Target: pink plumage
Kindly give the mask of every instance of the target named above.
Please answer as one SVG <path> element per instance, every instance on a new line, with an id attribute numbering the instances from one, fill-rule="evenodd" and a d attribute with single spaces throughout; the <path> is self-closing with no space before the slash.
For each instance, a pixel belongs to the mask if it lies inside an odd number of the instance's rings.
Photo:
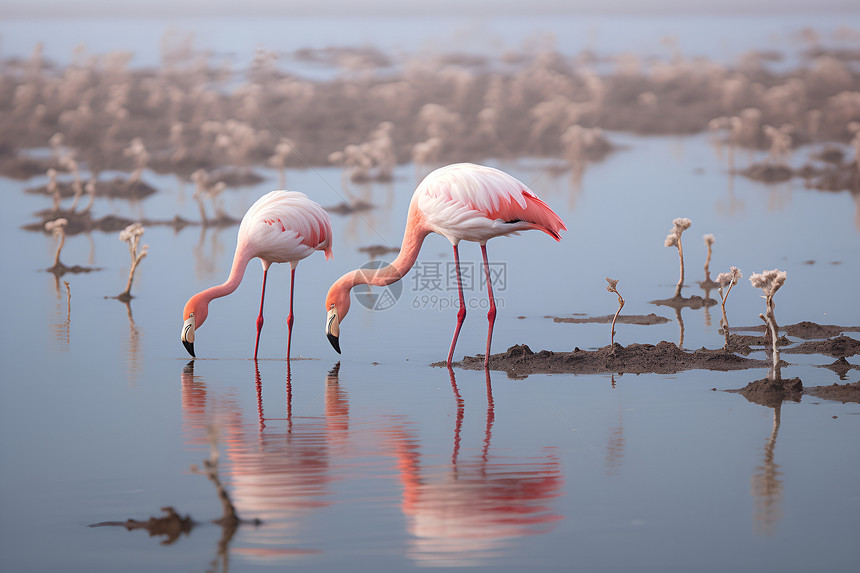
<path id="1" fill-rule="evenodd" d="M 329 215 L 320 205 L 309 199 L 304 193 L 287 191 L 273 191 L 261 197 L 248 209 L 241 222 L 238 237 L 238 248 L 242 248 L 251 254 L 249 258 L 260 257 L 265 269 L 272 263 L 289 263 L 293 266 L 317 250 L 324 251 L 326 259 L 332 258 L 331 242 L 332 232 Z"/>
<path id="2" fill-rule="evenodd" d="M 528 229 L 538 229 L 560 241 L 560 231 L 567 229 L 561 219 L 523 183 L 511 175 L 490 167 L 465 163 L 459 163 L 440 168 L 428 174 L 415 191 L 413 201 L 424 215 L 432 230 L 447 237 L 455 245 L 461 240 L 469 240 L 484 244 L 491 238 Z"/>
<path id="3" fill-rule="evenodd" d="M 387 285 L 402 279 L 416 261 L 424 239 L 430 233 L 434 232 L 444 236 L 452 242 L 459 297 L 458 317 L 447 360 L 450 368 L 460 330 L 466 315 L 465 301 L 461 283 L 458 245 L 462 240 L 480 243 L 489 301 L 487 343 L 484 364 L 488 365 L 496 311 L 486 247 L 488 239 L 532 229 L 543 231 L 558 241 L 565 226 L 561 219 L 523 183 L 511 175 L 490 167 L 466 163 L 459 163 L 440 168 L 428 174 L 415 190 L 409 208 L 403 242 L 398 257 L 389 265 L 376 270 L 359 269 L 346 274 L 333 284 L 326 298 L 325 306 L 327 313 L 326 332 L 335 350 L 340 353 L 339 339 L 340 325 L 350 308 L 350 290 L 359 284 Z"/>
<path id="4" fill-rule="evenodd" d="M 327 260 L 332 258 L 332 230 L 329 216 L 321 206 L 302 193 L 286 191 L 273 191 L 261 197 L 248 209 L 240 224 L 236 249 L 230 274 L 225 283 L 205 290 L 193 296 L 186 304 L 183 314 L 184 322 L 181 339 L 189 353 L 194 356 L 193 344 L 196 328 L 202 326 L 208 314 L 208 305 L 213 299 L 225 296 L 235 291 L 241 282 L 247 265 L 251 259 L 257 258 L 261 260 L 264 271 L 259 315 L 257 319 L 257 335 L 254 354 L 256 360 L 263 319 L 263 307 L 268 269 L 272 263 L 289 263 L 291 267 L 290 310 L 287 320 L 288 328 L 287 357 L 289 359 L 293 318 L 292 304 L 295 270 L 299 261 L 318 251 L 323 251 Z"/>

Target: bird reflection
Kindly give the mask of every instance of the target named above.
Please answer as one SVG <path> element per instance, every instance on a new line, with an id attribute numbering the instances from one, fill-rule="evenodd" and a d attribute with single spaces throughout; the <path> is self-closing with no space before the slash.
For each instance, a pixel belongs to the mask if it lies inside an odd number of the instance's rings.
<path id="1" fill-rule="evenodd" d="M 485 372 L 486 408 L 481 415 L 483 430 L 476 433 L 468 431 L 465 402 L 452 369 L 448 371 L 455 404 L 450 455 L 441 460 L 422 453 L 422 439 L 408 417 L 395 415 L 382 424 L 382 443 L 362 440 L 361 451 L 374 451 L 379 446 L 393 452 L 399 469 L 397 477 L 403 488 L 401 507 L 410 536 L 408 555 L 421 565 L 478 565 L 508 553 L 516 538 L 545 533 L 561 518 L 550 501 L 563 493 L 562 463 L 553 448 L 525 457 L 508 457 L 492 451 L 495 409 L 490 372 Z M 260 519 L 266 524 L 229 551 L 261 562 L 320 551 L 300 546 L 304 527 L 315 513 L 335 502 L 332 484 L 347 466 L 357 444 L 351 428 L 348 396 L 339 379 L 339 363 L 324 374 L 324 416 L 295 416 L 292 409 L 293 379 L 289 363 L 286 370 L 285 403 L 273 413 L 262 395 L 273 388 L 265 383 L 265 371 L 254 363 L 257 420 L 244 424 L 240 405 L 230 394 L 213 393 L 202 378 L 194 374 L 193 360 L 181 371 L 184 432 L 188 442 L 205 448 L 208 427 L 216 417 L 222 434 L 223 474 L 238 514 Z M 383 470 L 379 479 L 389 480 L 390 475 Z"/>
<path id="2" fill-rule="evenodd" d="M 757 531 L 767 535 L 772 535 L 775 531 L 776 525 L 782 517 L 781 507 L 783 488 L 782 474 L 779 470 L 779 465 L 774 462 L 774 450 L 780 426 L 781 410 L 781 402 L 773 408 L 773 422 L 771 434 L 765 443 L 763 463 L 756 470 L 751 479 L 751 489 L 755 504 L 754 520 Z"/>
<path id="3" fill-rule="evenodd" d="M 206 384 L 193 374 L 195 363 L 192 359 L 184 366 L 181 375 L 181 398 L 183 433 L 186 437 L 193 437 L 190 443 L 201 443 L 198 438 L 206 436 L 206 430 L 209 419 L 207 412 L 207 401 L 208 397 Z"/>
<path id="4" fill-rule="evenodd" d="M 255 358 L 254 362 L 255 376 L 255 385 L 257 400 L 257 405 L 259 425 L 259 431 L 262 433 L 265 429 L 265 422 L 262 398 L 262 381 L 259 369 L 258 361 Z M 290 410 L 291 398 L 290 373 L 290 363 L 288 359 L 287 364 L 287 418 L 291 420 L 291 414 Z"/>
<path id="5" fill-rule="evenodd" d="M 560 460 L 554 452 L 545 452 L 532 458 L 513 459 L 491 454 L 492 429 L 495 415 L 490 374 L 486 371 L 487 406 L 482 447 L 479 453 L 463 449 L 461 432 L 465 409 L 464 401 L 458 389 L 453 370 L 449 369 L 449 376 L 456 403 L 456 414 L 453 441 L 453 452 L 448 465 L 434 466 L 422 462 L 419 440 L 407 421 L 401 420 L 386 431 L 387 440 L 396 454 L 403 490 L 402 510 L 407 518 L 407 528 L 412 537 L 408 551 L 409 556 L 421 565 L 450 566 L 481 565 L 504 554 L 515 538 L 548 532 L 562 518 L 547 504 L 551 499 L 562 494 L 563 479 Z"/>
<path id="6" fill-rule="evenodd" d="M 256 516 L 269 524 L 254 537 L 254 547 L 236 549 L 242 553 L 262 559 L 312 551 L 282 548 L 290 537 L 296 537 L 309 514 L 330 504 L 331 460 L 334 446 L 347 442 L 349 410 L 347 393 L 338 384 L 339 364 L 327 373 L 324 383 L 325 417 L 294 417 L 292 411 L 292 379 L 290 366 L 287 362 L 284 417 L 265 417 L 261 393 L 262 383 L 258 385 L 258 408 L 259 422 L 256 440 L 249 431 L 238 434 L 235 447 L 228 448 L 227 455 L 231 462 L 231 478 L 236 506 L 244 514 Z M 259 382 L 259 370 L 255 363 L 255 374 Z"/>
<path id="7" fill-rule="evenodd" d="M 292 408 L 292 376 L 290 366 L 287 362 L 284 409 L 282 415 L 266 416 L 263 398 L 264 381 L 259 366 L 255 360 L 254 374 L 257 402 L 257 424 L 249 425 L 243 423 L 241 409 L 234 400 L 214 400 L 207 395 L 206 384 L 193 374 L 193 361 L 186 365 L 182 375 L 183 393 L 183 412 L 186 434 L 194 436 L 190 441 L 204 443 L 206 423 L 216 416 L 224 437 L 225 475 L 231 486 L 233 500 L 239 514 L 261 519 L 267 526 L 254 533 L 252 546 L 234 548 L 233 552 L 261 560 L 319 552 L 315 550 L 291 546 L 299 536 L 303 524 L 311 513 L 331 504 L 332 458 L 336 450 L 348 441 L 349 423 L 348 397 L 338 380 L 339 364 L 326 374 L 324 396 L 325 416 L 305 416 L 294 419 Z"/>
<path id="8" fill-rule="evenodd" d="M 326 374 L 325 385 L 325 418 L 330 446 L 345 446 L 348 437 L 349 423 L 349 406 L 346 392 L 340 387 L 339 378 L 340 361 Z"/>

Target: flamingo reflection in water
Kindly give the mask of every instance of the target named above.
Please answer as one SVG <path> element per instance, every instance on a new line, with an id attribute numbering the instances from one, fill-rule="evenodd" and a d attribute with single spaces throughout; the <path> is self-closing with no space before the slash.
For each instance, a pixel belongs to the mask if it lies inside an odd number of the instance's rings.
<path id="1" fill-rule="evenodd" d="M 215 415 L 221 425 L 222 445 L 228 463 L 224 465 L 227 480 L 230 484 L 233 501 L 240 515 L 261 519 L 266 526 L 255 532 L 252 538 L 253 546 L 232 548 L 232 552 L 257 560 L 280 559 L 291 556 L 319 553 L 318 549 L 294 547 L 299 542 L 302 525 L 311 513 L 331 504 L 332 459 L 339 445 L 347 442 L 349 427 L 348 397 L 337 381 L 339 365 L 327 373 L 325 381 L 325 416 L 294 417 L 292 411 L 292 383 L 289 362 L 287 367 L 285 417 L 264 417 L 262 394 L 263 381 L 255 361 L 258 421 L 254 428 L 243 422 L 241 408 L 232 399 L 214 399 L 207 395 L 205 384 L 193 374 L 193 363 L 189 363 L 183 374 L 183 411 L 185 433 L 192 436 L 195 443 L 205 441 L 206 427 Z"/>
<path id="2" fill-rule="evenodd" d="M 386 430 L 388 443 L 395 453 L 403 490 L 402 510 L 407 518 L 407 527 L 412 536 L 409 552 L 411 558 L 423 565 L 446 566 L 480 565 L 505 555 L 514 538 L 549 532 L 562 517 L 549 504 L 552 499 L 561 495 L 564 483 L 561 461 L 552 449 L 532 458 L 514 459 L 493 455 L 491 451 L 492 429 L 495 417 L 490 374 L 486 371 L 487 406 L 483 442 L 480 452 L 465 455 L 461 448 L 465 404 L 458 388 L 453 370 L 449 369 L 449 376 L 457 406 L 451 461 L 446 467 L 422 465 L 419 441 L 405 420 Z"/>

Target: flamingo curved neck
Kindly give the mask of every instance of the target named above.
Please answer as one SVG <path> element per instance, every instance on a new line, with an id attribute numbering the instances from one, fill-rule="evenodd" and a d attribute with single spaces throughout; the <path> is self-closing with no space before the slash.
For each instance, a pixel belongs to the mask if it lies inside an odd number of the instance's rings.
<path id="1" fill-rule="evenodd" d="M 214 299 L 229 295 L 235 291 L 241 283 L 246 268 L 250 259 L 240 252 L 237 252 L 234 258 L 229 276 L 223 284 L 211 287 L 195 295 L 192 300 L 196 303 L 202 302 L 207 305 Z"/>
<path id="2" fill-rule="evenodd" d="M 414 266 L 424 240 L 430 232 L 424 225 L 422 217 L 417 208 L 412 208 L 406 221 L 407 225 L 399 254 L 391 264 L 378 269 L 358 269 L 349 274 L 348 284 L 350 288 L 360 284 L 368 284 L 376 286 L 385 286 L 401 280 L 410 269 Z"/>

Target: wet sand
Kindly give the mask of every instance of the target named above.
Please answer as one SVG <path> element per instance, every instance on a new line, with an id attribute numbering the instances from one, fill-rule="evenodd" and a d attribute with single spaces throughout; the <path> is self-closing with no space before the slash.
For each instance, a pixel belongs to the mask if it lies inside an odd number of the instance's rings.
<path id="1" fill-rule="evenodd" d="M 513 346 L 503 353 L 490 355 L 489 369 L 505 371 L 510 378 L 524 378 L 531 374 L 559 374 L 563 373 L 582 374 L 609 373 L 649 373 L 670 374 L 693 369 L 702 369 L 724 371 L 768 367 L 770 363 L 765 360 L 749 359 L 721 349 L 701 349 L 693 351 L 684 351 L 671 342 L 662 341 L 656 345 L 644 344 L 631 344 L 625 347 L 617 343 L 613 346 L 607 346 L 592 351 L 576 348 L 570 352 L 558 352 L 543 350 L 535 353 L 526 345 Z M 484 355 L 466 356 L 462 361 L 453 364 L 458 367 L 475 370 L 483 369 Z M 444 366 L 444 361 L 433 365 Z"/>
<path id="2" fill-rule="evenodd" d="M 668 374 L 697 369 L 723 371 L 772 368 L 772 360 L 746 358 L 754 346 L 770 347 L 770 341 L 764 336 L 739 335 L 732 334 L 728 348 L 685 350 L 670 342 L 662 341 L 656 345 L 638 344 L 606 346 L 595 350 L 584 350 L 577 348 L 569 352 L 558 352 L 546 350 L 535 352 L 525 344 L 512 346 L 504 352 L 490 355 L 489 370 L 505 371 L 510 378 L 523 379 L 532 374 L 595 374 L 599 373 Z M 821 325 L 806 321 L 780 328 L 795 338 L 808 339 L 796 346 L 787 336 L 781 336 L 777 345 L 789 347 L 780 352 L 788 354 L 819 354 L 839 358 L 835 362 L 821 366 L 833 370 L 842 377 L 852 370 L 860 368 L 845 359 L 860 353 L 860 341 L 840 333 L 860 331 L 860 326 Z M 754 381 L 745 387 L 734 391 L 742 393 L 749 399 L 758 403 L 771 404 L 785 400 L 799 400 L 804 393 L 831 400 L 860 402 L 860 383 L 805 388 L 799 378 L 782 379 L 778 374 Z M 452 366 L 472 370 L 484 369 L 484 355 L 466 356 Z M 555 322 L 610 322 L 610 317 L 569 318 L 553 317 Z M 627 320 L 634 324 L 656 324 L 660 322 L 647 316 L 628 316 Z M 445 362 L 436 362 L 433 366 L 445 366 Z M 780 360 L 780 368 L 790 365 Z"/>

